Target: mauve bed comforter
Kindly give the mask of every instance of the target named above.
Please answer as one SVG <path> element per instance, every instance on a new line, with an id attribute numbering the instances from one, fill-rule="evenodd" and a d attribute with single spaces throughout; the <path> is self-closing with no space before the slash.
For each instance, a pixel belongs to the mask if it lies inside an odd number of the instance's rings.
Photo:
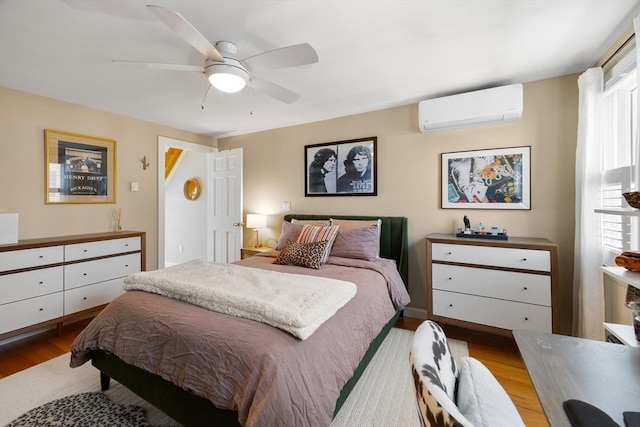
<path id="1" fill-rule="evenodd" d="M 186 390 L 209 399 L 219 408 L 237 411 L 240 424 L 247 426 L 326 426 L 330 424 L 340 390 L 351 376 L 372 340 L 397 311 L 409 302 L 409 297 L 392 260 L 379 260 L 372 262 L 333 257 L 319 270 L 272 264 L 275 258 L 268 256 L 255 256 L 237 263 L 244 266 L 329 277 L 354 282 L 357 287 L 356 296 L 306 340 L 301 341 L 288 333 L 265 324 L 214 312 L 183 302 L 141 291 L 129 291 L 112 302 L 89 324 L 72 345 L 71 366 L 76 368 L 91 359 L 90 349 L 100 349 L 114 354 L 127 363 L 161 376 Z"/>

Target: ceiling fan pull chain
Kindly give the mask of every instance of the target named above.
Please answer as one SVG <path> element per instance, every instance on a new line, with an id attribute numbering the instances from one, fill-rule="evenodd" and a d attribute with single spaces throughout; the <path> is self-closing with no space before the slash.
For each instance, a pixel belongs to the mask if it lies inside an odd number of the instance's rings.
<path id="1" fill-rule="evenodd" d="M 249 86 L 250 100 L 250 116 L 254 115 L 253 114 L 253 83 L 251 79 L 249 80 L 250 84 Z"/>
<path id="2" fill-rule="evenodd" d="M 201 110 L 204 110 L 204 105 L 206 97 L 212 85 L 208 84 L 208 80 L 206 80 L 207 82 L 207 87 L 204 93 L 201 103 Z M 203 78 L 202 82 L 204 87 L 205 80 L 206 78 L 203 72 Z"/>

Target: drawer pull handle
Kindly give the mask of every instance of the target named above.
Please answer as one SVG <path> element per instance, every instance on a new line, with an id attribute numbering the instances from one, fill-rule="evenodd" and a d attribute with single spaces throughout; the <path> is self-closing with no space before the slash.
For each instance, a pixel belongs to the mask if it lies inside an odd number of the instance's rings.
<path id="1" fill-rule="evenodd" d="M 527 258 L 523 258 L 520 260 L 526 262 L 527 260 Z"/>
<path id="2" fill-rule="evenodd" d="M 526 287 L 523 287 L 523 290 L 526 290 L 524 291 L 528 290 L 528 287 L 524 286 Z"/>
<path id="3" fill-rule="evenodd" d="M 39 283 L 41 286 L 44 282 L 43 281 L 39 281 Z"/>
<path id="4" fill-rule="evenodd" d="M 88 251 L 85 249 L 82 251 L 86 253 Z"/>
<path id="5" fill-rule="evenodd" d="M 453 304 L 449 304 L 449 307 L 453 307 Z"/>
<path id="6" fill-rule="evenodd" d="M 525 317 L 524 320 L 527 321 L 529 320 L 528 317 Z"/>
<path id="7" fill-rule="evenodd" d="M 39 258 L 40 259 L 44 258 L 44 256 L 42 255 L 40 255 Z"/>
<path id="8" fill-rule="evenodd" d="M 126 244 L 124 245 L 127 247 L 130 245 Z"/>
<path id="9" fill-rule="evenodd" d="M 128 267 L 130 265 L 126 264 L 125 263 L 125 267 Z"/>
<path id="10" fill-rule="evenodd" d="M 87 297 L 83 297 L 83 300 L 87 300 Z"/>
<path id="11" fill-rule="evenodd" d="M 452 255 L 452 252 L 447 252 L 447 255 Z"/>
<path id="12" fill-rule="evenodd" d="M 43 308 L 39 308 L 39 311 L 43 311 L 44 309 Z"/>
<path id="13" fill-rule="evenodd" d="M 83 276 L 87 276 L 87 273 L 83 273 Z"/>

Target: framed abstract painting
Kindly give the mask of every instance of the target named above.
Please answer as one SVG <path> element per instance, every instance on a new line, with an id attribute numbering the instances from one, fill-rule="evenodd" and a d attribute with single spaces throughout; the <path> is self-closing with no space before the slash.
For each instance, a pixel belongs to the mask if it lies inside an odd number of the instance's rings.
<path id="1" fill-rule="evenodd" d="M 447 153 L 441 154 L 441 196 L 442 208 L 475 209 L 517 209 L 526 210 L 531 209 L 530 172 L 530 147 L 518 147 Z"/>

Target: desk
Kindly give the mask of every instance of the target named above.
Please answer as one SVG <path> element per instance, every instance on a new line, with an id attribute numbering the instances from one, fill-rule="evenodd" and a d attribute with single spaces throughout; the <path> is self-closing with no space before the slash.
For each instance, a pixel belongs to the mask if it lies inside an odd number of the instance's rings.
<path id="1" fill-rule="evenodd" d="M 603 410 L 621 426 L 625 426 L 622 413 L 626 411 L 640 411 L 640 348 L 535 331 L 515 330 L 513 334 L 550 426 L 571 426 L 562 406 L 562 402 L 569 399 L 578 399 L 589 403 Z"/>

